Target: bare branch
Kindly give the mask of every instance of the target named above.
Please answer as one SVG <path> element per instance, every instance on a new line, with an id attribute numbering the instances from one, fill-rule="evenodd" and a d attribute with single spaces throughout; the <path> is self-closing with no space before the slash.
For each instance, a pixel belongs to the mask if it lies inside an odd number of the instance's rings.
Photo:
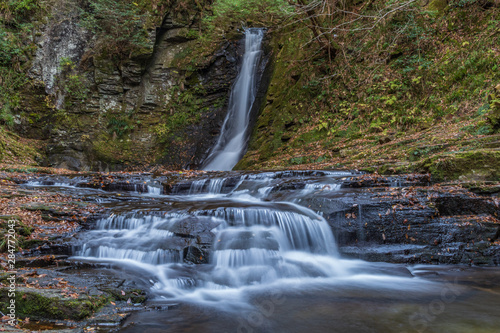
<path id="1" fill-rule="evenodd" d="M 335 55 L 338 48 L 337 44 L 334 39 L 336 37 L 335 32 L 358 31 L 365 31 L 373 29 L 386 18 L 393 13 L 405 10 L 412 10 L 408 8 L 417 0 L 409 0 L 402 3 L 396 3 L 380 9 L 376 10 L 374 14 L 361 14 L 359 11 L 364 8 L 366 3 L 359 8 L 351 8 L 349 9 L 337 7 L 337 1 L 325 0 L 315 0 L 308 2 L 305 0 L 289 0 L 289 3 L 294 6 L 295 12 L 290 15 L 290 18 L 296 18 L 284 26 L 300 24 L 305 26 L 312 32 L 313 36 L 304 46 L 316 41 L 322 48 L 329 50 L 329 54 Z M 338 24 L 331 26 L 335 20 Z M 354 23 L 358 27 L 351 27 Z M 367 21 L 364 25 L 362 21 Z"/>

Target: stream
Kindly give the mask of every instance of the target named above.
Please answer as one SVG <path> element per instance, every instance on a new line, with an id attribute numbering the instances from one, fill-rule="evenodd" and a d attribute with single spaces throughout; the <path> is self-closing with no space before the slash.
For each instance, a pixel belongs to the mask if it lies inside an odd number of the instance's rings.
<path id="1" fill-rule="evenodd" d="M 97 218 L 91 229 L 80 231 L 74 243 L 72 261 L 96 264 L 107 270 L 132 277 L 150 293 L 147 310 L 134 312 L 119 328 L 120 332 L 457 332 L 497 332 L 500 325 L 500 275 L 497 267 L 473 267 L 453 265 L 411 265 L 371 262 L 349 258 L 340 254 L 334 236 L 335 229 L 327 221 L 318 205 L 311 205 L 319 200 L 336 200 L 340 202 L 362 190 L 344 184 L 358 173 L 339 171 L 282 171 L 278 172 L 207 173 L 198 177 L 166 183 L 164 179 L 148 175 L 117 182 L 106 190 L 89 188 L 85 177 L 46 177 L 30 181 L 24 186 L 33 187 L 43 186 L 58 191 L 81 196 L 107 207 L 107 213 Z M 406 186 L 397 180 L 388 187 Z"/>

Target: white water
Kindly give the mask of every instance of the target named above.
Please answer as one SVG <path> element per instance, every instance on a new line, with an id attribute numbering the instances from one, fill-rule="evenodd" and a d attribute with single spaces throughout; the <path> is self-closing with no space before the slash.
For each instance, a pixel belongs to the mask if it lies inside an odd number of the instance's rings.
<path id="1" fill-rule="evenodd" d="M 256 95 L 256 77 L 258 64 L 261 54 L 261 44 L 263 36 L 263 29 L 247 29 L 245 33 L 245 53 L 243 59 L 242 67 L 235 83 L 232 89 L 229 101 L 228 111 L 218 140 L 204 163 L 203 170 L 231 170 L 238 162 L 242 156 L 246 148 L 249 119 L 249 115 Z"/>
<path id="2" fill-rule="evenodd" d="M 190 186 L 183 186 L 183 192 L 163 195 L 152 189 L 148 192 L 156 192 L 154 197 L 137 194 L 140 199 L 164 201 L 159 211 L 136 209 L 117 212 L 97 221 L 95 229 L 84 234 L 75 258 L 88 261 L 113 264 L 133 272 L 151 282 L 151 290 L 160 298 L 221 306 L 227 308 L 224 304 L 237 304 L 244 306 L 248 292 L 286 286 L 293 289 L 302 290 L 306 286 L 342 283 L 346 281 L 358 281 L 361 276 L 364 284 L 375 285 L 382 280 L 391 281 L 385 287 L 393 288 L 394 280 L 410 289 L 422 285 L 409 278 L 382 275 L 363 262 L 343 259 L 338 256 L 334 238 L 330 227 L 324 218 L 310 209 L 298 204 L 303 198 L 332 194 L 341 190 L 338 181 L 348 174 L 339 172 L 319 172 L 312 174 L 293 172 L 275 172 L 196 180 L 189 182 Z M 208 257 L 204 264 L 192 265 L 193 253 L 196 258 Z M 290 186 L 297 191 L 289 193 L 282 186 Z M 294 179 L 299 179 L 298 184 L 292 185 Z M 272 201 L 276 196 L 282 199 Z"/>

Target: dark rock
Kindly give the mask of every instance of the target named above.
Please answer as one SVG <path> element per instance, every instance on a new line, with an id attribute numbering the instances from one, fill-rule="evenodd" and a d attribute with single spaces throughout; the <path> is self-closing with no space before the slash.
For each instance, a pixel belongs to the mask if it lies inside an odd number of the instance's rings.
<path id="1" fill-rule="evenodd" d="M 375 191 L 369 191 L 374 182 L 368 182 L 366 190 L 361 181 L 358 185 L 358 192 L 336 197 L 320 196 L 301 202 L 314 210 L 321 211 L 331 227 L 341 252 L 347 256 L 366 260 L 405 263 L 433 263 L 491 265 L 496 265 L 500 255 L 494 251 L 498 246 L 493 243 L 500 234 L 499 209 L 488 196 L 480 197 L 460 188 L 445 189 L 435 188 L 380 188 Z"/>
<path id="2" fill-rule="evenodd" d="M 196 247 L 192 246 L 189 246 L 183 249 L 183 257 L 185 262 L 196 264 L 204 264 L 209 262 L 209 258 L 208 253 Z"/>
<path id="3" fill-rule="evenodd" d="M 203 217 L 188 217 L 175 223 L 169 230 L 173 232 L 173 233 L 182 237 L 187 237 L 196 238 L 197 235 L 203 234 L 217 227 L 220 223 L 214 222 L 211 218 Z"/>
<path id="4" fill-rule="evenodd" d="M 393 139 L 393 137 L 389 136 L 381 136 L 379 139 L 379 143 L 381 144 L 385 144 L 391 142 Z"/>

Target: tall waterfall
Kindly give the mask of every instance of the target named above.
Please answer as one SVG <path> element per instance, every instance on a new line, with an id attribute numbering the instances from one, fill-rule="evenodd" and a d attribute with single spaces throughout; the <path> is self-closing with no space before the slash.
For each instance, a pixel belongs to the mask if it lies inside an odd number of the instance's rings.
<path id="1" fill-rule="evenodd" d="M 256 95 L 257 87 L 257 82 L 256 77 L 257 73 L 258 63 L 262 53 L 261 49 L 261 45 L 264 33 L 262 29 L 250 28 L 245 31 L 245 52 L 241 69 L 230 95 L 228 110 L 219 138 L 203 165 L 203 170 L 231 170 L 238 162 L 244 153 L 246 147 L 248 134 L 249 115 Z"/>

